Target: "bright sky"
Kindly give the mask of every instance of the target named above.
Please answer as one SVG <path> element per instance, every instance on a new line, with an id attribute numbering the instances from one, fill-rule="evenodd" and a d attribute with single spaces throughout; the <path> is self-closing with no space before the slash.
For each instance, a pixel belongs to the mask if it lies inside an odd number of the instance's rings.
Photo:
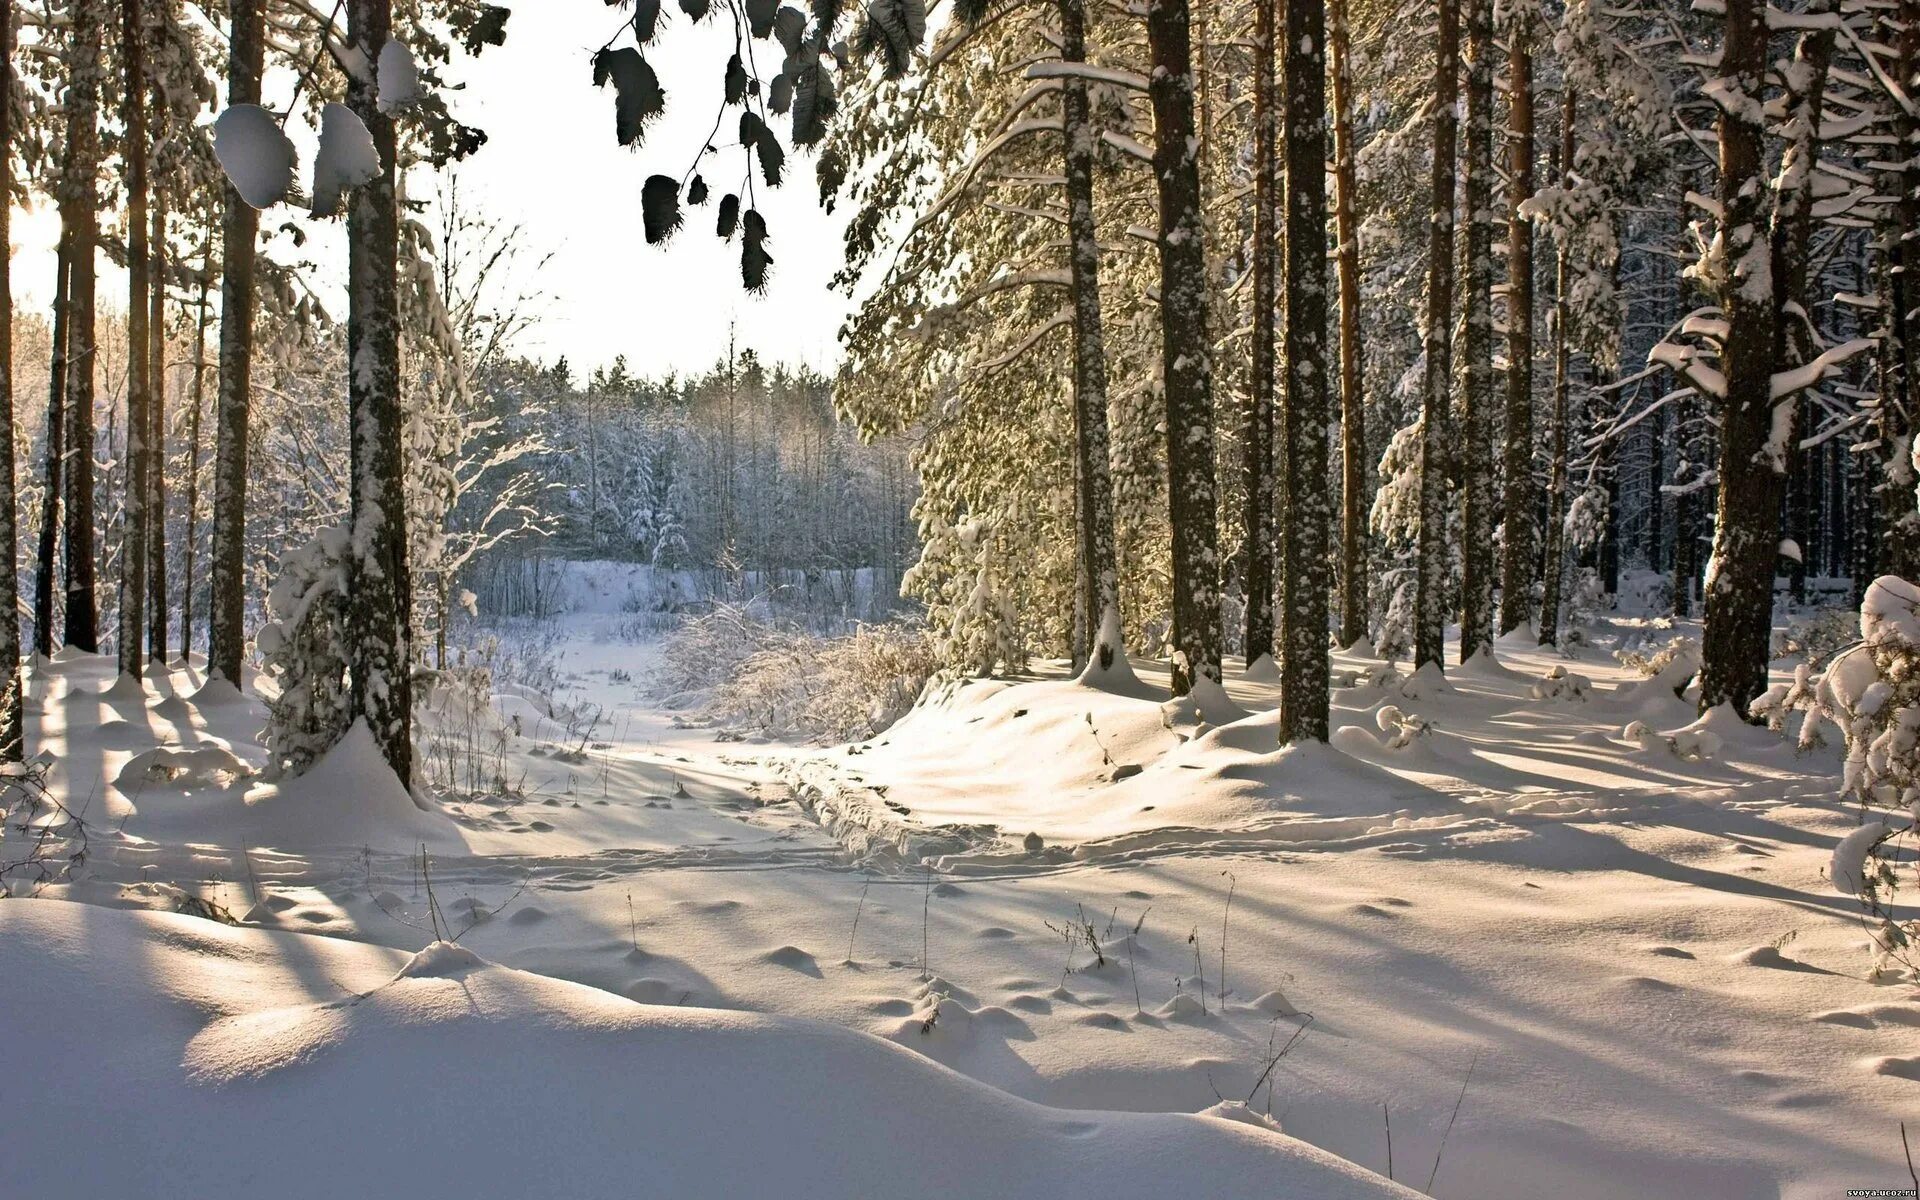
<path id="1" fill-rule="evenodd" d="M 455 64 L 454 76 L 467 86 L 447 99 L 458 118 L 489 133 L 488 145 L 458 168 L 462 200 L 524 230 L 527 277 L 512 282 L 512 291 L 539 291 L 538 321 L 520 342 L 520 352 L 549 361 L 564 354 L 580 374 L 625 353 L 632 371 L 645 375 L 702 370 L 725 354 L 730 322 L 737 322 L 739 347 L 755 349 L 764 361 L 831 367 L 838 361 L 835 333 L 849 305 L 826 285 L 840 261 L 842 221 L 819 210 L 811 156 L 789 152 L 783 185 L 771 190 L 756 176 L 755 201 L 768 222 L 774 267 L 766 292 L 751 296 L 739 286 L 739 239 L 723 244 L 712 234 L 718 197 L 741 186 L 744 156 L 735 148 L 708 157 L 701 167 L 713 193 L 705 208 L 685 208 L 685 224 L 665 248 L 645 245 L 638 200 L 649 173 L 682 174 L 699 149 L 717 114 L 732 32 L 718 17 L 693 27 L 671 2 L 663 6 L 661 33 L 646 53 L 668 93 L 667 113 L 653 125 L 637 153 L 617 146 L 613 90 L 592 88 L 590 56 L 620 26 L 621 11 L 594 0 L 544 0 L 515 8 L 505 45 Z M 57 217 L 46 205 L 15 217 L 14 278 L 18 303 L 44 305 L 49 301 Z M 298 256 L 314 262 L 330 307 L 344 319 L 345 248 L 342 222 L 318 222 L 282 206 L 262 215 L 263 232 L 296 220 L 314 235 Z M 101 299 L 124 295 L 124 276 L 103 264 Z M 714 142 L 730 148 L 736 139 L 738 108 L 729 111 Z M 759 42 L 760 69 L 770 77 L 780 53 L 775 43 Z M 289 128 L 301 150 L 303 178 L 313 158 L 311 135 Z M 292 255 L 290 241 L 278 237 L 269 246 L 277 254 Z M 553 256 L 536 276 L 530 268 L 547 254 Z M 416 193 L 431 193 L 424 177 L 413 184 Z M 775 130 L 786 137 L 786 118 L 774 118 Z"/>

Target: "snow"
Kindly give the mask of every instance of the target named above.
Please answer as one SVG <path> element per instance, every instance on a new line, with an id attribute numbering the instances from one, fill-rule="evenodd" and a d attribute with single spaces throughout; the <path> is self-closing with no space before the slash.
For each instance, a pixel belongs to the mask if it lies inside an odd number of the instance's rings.
<path id="1" fill-rule="evenodd" d="M 1841 839 L 1832 852 L 1828 874 L 1836 892 L 1854 898 L 1867 891 L 1868 881 L 1867 860 L 1875 847 L 1895 831 L 1894 827 L 1881 820 L 1874 820 L 1862 825 Z"/>
<path id="2" fill-rule="evenodd" d="M 314 216 L 332 216 L 338 211 L 341 197 L 346 190 L 368 183 L 378 177 L 381 169 L 378 153 L 370 133 L 358 116 L 343 104 L 329 103 L 323 107 L 319 145 L 314 164 L 312 200 Z"/>
<path id="3" fill-rule="evenodd" d="M 258 697 L 208 692 L 198 667 L 155 678 L 143 700 L 105 698 L 115 662 L 71 653 L 33 674 L 29 739 L 54 757 L 57 791 L 85 805 L 93 840 L 84 870 L 0 908 L 0 1011 L 32 1013 L 42 1037 L 0 1039 L 0 1069 L 27 1097 L 6 1136 L 40 1148 L 8 1184 L 26 1194 L 316 1194 L 762 1194 L 1385 1195 L 1382 1108 L 1389 1106 L 1399 1179 L 1422 1183 L 1459 1101 L 1434 1193 L 1440 1197 L 1816 1197 L 1905 1178 L 1894 1128 L 1914 1099 L 1906 1033 L 1920 1018 L 1920 991 L 1901 977 L 1868 978 L 1874 957 L 1833 850 L 1861 825 L 1838 791 L 1840 752 L 1694 709 L 1692 627 L 1612 624 L 1577 659 L 1505 638 L 1494 663 L 1409 682 L 1370 656 L 1336 653 L 1332 745 L 1279 746 L 1276 681 L 1228 661 L 1220 721 L 1167 717 L 1166 663 L 1132 656 L 1128 688 L 1087 686 L 1060 664 L 937 688 L 881 736 L 829 749 L 716 740 L 645 698 L 658 644 L 630 640 L 611 575 L 582 612 L 555 621 L 557 683 L 494 682 L 503 788 L 450 791 L 437 764 L 414 796 L 387 772 L 362 729 L 298 780 L 263 786 Z M 1645 679 L 1604 653 L 1626 637 L 1676 649 Z M 422 733 L 423 764 L 459 753 L 433 726 Z M 171 911 L 204 905 L 245 922 L 238 929 Z M 1585 697 L 1535 698 L 1548 679 Z"/>
<path id="4" fill-rule="evenodd" d="M 234 104 L 221 113 L 214 123 L 214 149 L 221 166 L 243 199 L 254 208 L 265 209 L 284 200 L 292 186 L 296 156 L 294 147 L 271 112 L 255 104 Z"/>
<path id="5" fill-rule="evenodd" d="M 382 46 L 377 63 L 377 104 L 382 113 L 391 114 L 417 103 L 420 98 L 420 84 L 417 65 L 410 49 L 399 39 L 390 39 Z"/>

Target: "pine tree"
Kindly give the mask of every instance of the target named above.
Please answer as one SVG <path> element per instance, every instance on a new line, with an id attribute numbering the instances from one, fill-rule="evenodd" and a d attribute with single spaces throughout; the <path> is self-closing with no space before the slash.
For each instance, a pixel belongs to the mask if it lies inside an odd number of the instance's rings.
<path id="1" fill-rule="evenodd" d="M 99 128 L 100 87 L 103 73 L 102 33 L 111 16 L 103 0 L 77 0 L 69 69 L 68 130 L 69 147 L 65 219 L 71 231 L 68 350 L 64 440 L 65 588 L 65 643 L 92 654 L 99 651 L 94 519 L 95 374 L 97 369 L 96 258 L 99 240 Z"/>
<path id="2" fill-rule="evenodd" d="M 1459 343 L 1465 359 L 1461 373 L 1460 472 L 1463 503 L 1461 531 L 1462 580 L 1460 658 L 1463 663 L 1490 647 L 1493 628 L 1493 596 L 1495 579 L 1492 336 L 1493 149 L 1492 144 L 1493 73 L 1492 0 L 1462 0 L 1465 36 L 1466 122 L 1461 168 L 1465 228 L 1461 256 L 1463 270 Z"/>
<path id="3" fill-rule="evenodd" d="M 1186 695 L 1199 680 L 1220 681 L 1221 630 L 1210 353 L 1207 316 L 1207 274 L 1194 112 L 1194 88 L 1187 0 L 1148 0 L 1147 27 L 1152 72 L 1149 93 L 1155 122 L 1154 172 L 1157 184 L 1161 302 L 1162 384 L 1165 396 L 1171 550 L 1174 663 L 1171 686 L 1175 695 Z"/>
<path id="4" fill-rule="evenodd" d="M 14 427 L 11 252 L 0 259 L 0 429 L 5 429 L 7 441 L 0 465 L 0 763 L 21 761 L 24 753 L 21 647 L 18 603 L 16 498 L 12 431 Z M 0 246 L 11 247 L 10 224 L 13 190 L 13 137 L 14 47 L 13 9 L 10 3 L 0 17 L 0 47 L 7 60 L 0 74 Z"/>
<path id="5" fill-rule="evenodd" d="M 1275 492 L 1274 416 L 1278 254 L 1276 189 L 1278 184 L 1277 144 L 1280 119 L 1275 92 L 1275 9 L 1280 0 L 1255 0 L 1253 117 L 1254 131 L 1254 194 L 1252 248 L 1252 317 L 1251 394 L 1242 449 L 1245 459 L 1244 535 L 1245 541 L 1245 620 L 1244 657 L 1249 664 L 1274 651 Z"/>
<path id="6" fill-rule="evenodd" d="M 1331 51 L 1335 190 L 1336 256 L 1339 292 L 1340 372 L 1343 509 L 1341 562 L 1340 643 L 1346 647 L 1366 636 L 1368 619 L 1368 515 L 1371 503 L 1360 319 L 1360 250 L 1356 203 L 1357 177 L 1355 157 L 1350 35 L 1347 0 L 1328 0 L 1327 19 Z"/>
<path id="7" fill-rule="evenodd" d="M 1455 0 L 1437 0 L 1434 86 L 1432 100 L 1432 146 L 1424 387 L 1422 395 L 1414 666 L 1443 668 L 1449 568 L 1446 521 L 1447 470 L 1451 461 L 1449 450 L 1454 264 L 1455 189 L 1459 48 L 1459 15 Z"/>
<path id="8" fill-rule="evenodd" d="M 1554 305 L 1552 321 L 1553 367 L 1548 490 L 1546 501 L 1546 534 L 1543 561 L 1544 583 L 1538 630 L 1540 645 L 1558 645 L 1566 554 L 1565 520 L 1568 488 L 1571 410 L 1571 322 L 1572 254 L 1570 239 L 1562 236 L 1556 248 Z M 1554 159 L 1560 187 L 1571 188 L 1578 108 L 1575 89 L 1563 87 L 1560 114 L 1559 145 Z"/>
<path id="9" fill-rule="evenodd" d="M 1328 357 L 1326 351 L 1326 124 L 1324 8 L 1320 0 L 1287 0 L 1285 72 L 1286 154 L 1286 293 L 1287 297 L 1285 426 L 1286 570 L 1283 683 L 1280 710 L 1281 741 L 1326 741 L 1329 730 L 1328 602 L 1331 590 L 1330 561 L 1331 496 L 1328 487 Z"/>
<path id="10" fill-rule="evenodd" d="M 1509 122 L 1507 309 L 1508 340 L 1507 396 L 1504 433 L 1503 523 L 1500 634 L 1511 632 L 1530 620 L 1535 569 L 1535 492 L 1533 476 L 1534 230 L 1531 218 L 1521 207 L 1534 194 L 1535 144 L 1532 42 L 1535 18 L 1529 4 L 1513 4 L 1509 24 Z"/>
<path id="11" fill-rule="evenodd" d="M 245 647 L 244 604 L 248 465 L 255 310 L 255 266 L 259 216 L 229 180 L 225 183 L 222 228 L 221 308 L 215 454 L 213 464 L 213 515 L 210 559 L 208 672 L 239 688 Z M 260 103 L 265 43 L 261 0 L 231 0 L 228 71 L 228 106 Z"/>
<path id="12" fill-rule="evenodd" d="M 121 0 L 121 24 L 124 76 L 122 98 L 125 176 L 127 189 L 127 261 L 129 286 L 127 308 L 127 404 L 125 493 L 123 501 L 126 521 L 122 547 L 117 651 L 120 676 L 138 681 L 144 664 L 150 486 L 148 438 L 151 434 L 151 316 L 149 238 L 146 43 L 142 0 Z"/>
<path id="13" fill-rule="evenodd" d="M 35 654 L 45 658 L 53 653 L 59 541 L 64 505 L 66 401 L 68 349 L 70 337 L 72 233 L 63 196 L 61 205 L 62 231 L 57 244 L 48 394 L 44 427 L 43 503 L 37 546 L 33 618 Z M 68 157 L 73 153 L 69 140 Z"/>

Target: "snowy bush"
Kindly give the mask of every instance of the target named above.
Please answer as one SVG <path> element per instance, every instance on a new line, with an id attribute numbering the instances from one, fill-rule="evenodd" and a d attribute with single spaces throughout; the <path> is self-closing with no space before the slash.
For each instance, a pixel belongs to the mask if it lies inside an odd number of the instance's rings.
<path id="1" fill-rule="evenodd" d="M 1530 686 L 1530 694 L 1535 699 L 1554 701 L 1585 702 L 1588 698 L 1592 688 L 1592 681 L 1584 675 L 1568 671 L 1562 666 L 1556 664 Z"/>
<path id="2" fill-rule="evenodd" d="M 266 778 L 301 774 L 343 735 L 349 723 L 348 650 L 345 624 L 345 580 L 349 533 L 344 527 L 328 527 L 307 544 L 281 558 L 278 577 L 267 595 L 269 620 L 257 633 L 256 645 L 275 690 L 266 696 L 268 719 L 264 740 L 269 756 Z"/>
<path id="3" fill-rule="evenodd" d="M 1700 659 L 1699 638 L 1687 636 L 1675 636 L 1655 647 L 1644 644 L 1615 652 L 1615 658 L 1619 663 L 1646 678 L 1652 678 L 1670 673 L 1677 667 L 1685 667 L 1687 678 L 1697 671 Z"/>
<path id="4" fill-rule="evenodd" d="M 939 665 L 933 639 L 920 627 L 902 622 L 857 626 L 842 636 L 825 636 L 756 619 L 742 606 L 726 605 L 686 622 L 666 639 L 655 688 L 678 699 L 705 721 L 770 736 L 839 741 L 858 740 L 882 732 L 909 709 Z"/>
<path id="5" fill-rule="evenodd" d="M 1414 582 L 1409 575 L 1395 590 L 1377 629 L 1374 644 L 1375 655 L 1390 665 L 1411 652 L 1414 609 Z"/>
<path id="6" fill-rule="evenodd" d="M 1814 664 L 1824 663 L 1859 640 L 1859 612 L 1845 608 L 1831 608 L 1803 615 L 1791 620 L 1784 629 L 1774 634 L 1773 657 L 1801 657 Z"/>

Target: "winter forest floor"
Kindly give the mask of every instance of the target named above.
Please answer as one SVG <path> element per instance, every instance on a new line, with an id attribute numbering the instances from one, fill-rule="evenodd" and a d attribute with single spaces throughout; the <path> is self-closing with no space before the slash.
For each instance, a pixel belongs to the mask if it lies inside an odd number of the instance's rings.
<path id="1" fill-rule="evenodd" d="M 262 712 L 252 697 L 200 695 L 197 670 L 150 680 L 145 696 L 110 689 L 111 659 L 67 656 L 32 679 L 30 744 L 54 756 L 53 785 L 91 829 L 80 877 L 43 894 L 86 904 L 0 903 L 0 1077 L 61 1102 L 22 1110 L 0 1134 L 0 1171 L 29 1195 L 188 1194 L 357 1195 L 374 1181 L 409 1195 L 873 1194 L 1379 1196 L 1401 1194 L 1308 1147 L 1224 1121 L 1111 1115 L 1252 1110 L 1338 1158 L 1447 1198 L 1833 1197 L 1849 1187 L 1908 1186 L 1898 1124 L 1920 1100 L 1920 989 L 1873 981 L 1857 906 L 1823 878 L 1833 844 L 1857 819 L 1837 798 L 1838 751 L 1797 754 L 1789 736 L 1693 716 L 1689 702 L 1613 662 L 1609 627 L 1575 658 L 1503 642 L 1500 666 L 1454 668 L 1445 690 L 1374 678 L 1382 663 L 1339 653 L 1332 747 L 1275 751 L 1272 684 L 1230 672 L 1227 706 L 1164 713 L 1165 668 L 1141 663 L 1135 696 L 1083 688 L 1056 670 L 946 689 L 869 743 L 825 749 L 718 740 L 644 697 L 654 649 L 582 620 L 560 646 L 556 695 L 502 689 L 488 718 L 422 736 L 443 777 L 505 778 L 509 794 L 436 793 L 427 812 L 367 771 L 353 743 L 284 788 L 249 779 Z M 191 894 L 248 927 L 117 909 L 179 910 Z M 417 957 L 440 919 L 466 949 Z M 1586 677 L 1534 696 L 1555 664 Z M 348 1164 L 332 1152 L 367 1141 L 380 1148 Z"/>

